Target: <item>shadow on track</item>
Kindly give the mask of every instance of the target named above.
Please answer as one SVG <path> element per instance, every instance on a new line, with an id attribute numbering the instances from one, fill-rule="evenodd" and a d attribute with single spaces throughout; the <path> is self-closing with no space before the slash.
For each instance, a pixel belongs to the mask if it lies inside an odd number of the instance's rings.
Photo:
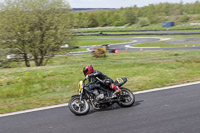
<path id="1" fill-rule="evenodd" d="M 119 104 L 115 104 L 111 106 L 104 109 L 102 109 L 96 110 L 92 108 L 90 111 L 91 112 L 87 112 L 89 113 L 85 116 L 95 113 L 105 111 L 109 111 L 118 109 L 122 109 L 124 108 L 118 105 Z M 130 107 L 123 107 L 126 108 L 130 108 L 135 107 L 141 105 L 142 102 L 144 102 L 144 100 L 139 100 L 141 101 L 135 101 L 135 103 Z"/>

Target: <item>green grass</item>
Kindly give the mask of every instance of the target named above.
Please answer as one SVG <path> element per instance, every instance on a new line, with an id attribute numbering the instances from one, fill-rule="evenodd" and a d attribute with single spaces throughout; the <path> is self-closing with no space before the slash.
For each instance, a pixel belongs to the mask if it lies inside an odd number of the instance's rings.
<path id="1" fill-rule="evenodd" d="M 103 58 L 93 58 L 90 54 L 78 55 L 71 55 L 59 57 L 54 57 L 47 66 L 41 67 L 26 68 L 19 64 L 18 68 L 0 69 L 0 113 L 4 113 L 39 107 L 63 103 L 66 103 L 73 94 L 77 94 L 77 83 L 84 78 L 82 70 L 85 65 L 92 64 L 94 68 L 101 71 L 113 79 L 120 77 L 128 77 L 128 81 L 125 86 L 133 91 L 137 91 L 160 87 L 200 80 L 200 51 L 137 51 L 133 52 L 121 52 L 117 54 L 109 54 Z"/>
<path id="2" fill-rule="evenodd" d="M 159 37 L 166 38 L 179 39 L 188 38 L 195 37 L 199 37 L 199 35 L 122 35 L 124 36 L 121 35 L 119 36 L 82 36 L 77 38 L 82 39 L 86 39 L 93 38 L 91 39 L 106 38 L 124 38 L 139 37 Z"/>
<path id="3" fill-rule="evenodd" d="M 130 46 L 137 47 L 189 47 L 200 46 L 200 44 L 181 44 L 167 43 L 164 41 L 159 41 L 155 42 L 149 42 L 149 43 L 135 44 Z"/>

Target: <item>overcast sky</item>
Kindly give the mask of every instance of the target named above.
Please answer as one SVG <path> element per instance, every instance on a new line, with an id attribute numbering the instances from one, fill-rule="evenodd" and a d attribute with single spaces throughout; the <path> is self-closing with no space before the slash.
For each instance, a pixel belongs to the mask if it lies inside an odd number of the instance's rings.
<path id="1" fill-rule="evenodd" d="M 126 7 L 130 7 L 136 5 L 139 7 L 144 6 L 150 4 L 157 4 L 161 2 L 178 3 L 182 1 L 180 0 L 66 0 L 70 2 L 69 3 L 72 9 L 73 8 L 115 8 Z M 193 3 L 197 0 L 182 0 L 183 3 L 189 3 L 193 2 Z"/>
<path id="2" fill-rule="evenodd" d="M 193 3 L 198 0 L 66 0 L 64 1 L 68 1 L 72 9 L 73 8 L 115 8 L 126 7 L 130 7 L 136 5 L 139 7 L 144 6 L 151 4 L 157 4 L 161 2 L 178 3 L 181 1 L 184 3 Z M 0 0 L 0 2 L 4 1 L 5 0 Z"/>

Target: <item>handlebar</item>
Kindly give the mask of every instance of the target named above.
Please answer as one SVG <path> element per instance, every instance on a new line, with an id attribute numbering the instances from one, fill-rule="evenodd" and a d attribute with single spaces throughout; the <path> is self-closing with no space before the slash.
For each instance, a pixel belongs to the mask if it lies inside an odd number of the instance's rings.
<path id="1" fill-rule="evenodd" d="M 103 81 L 97 77 L 96 78 L 97 80 L 103 83 Z M 84 82 L 88 79 L 86 77 L 83 81 L 84 85 L 86 83 Z"/>
<path id="2" fill-rule="evenodd" d="M 83 81 L 84 85 L 86 80 L 87 80 L 86 77 Z"/>
<path id="3" fill-rule="evenodd" d="M 97 77 L 95 78 L 100 81 L 102 84 L 103 82 L 103 81 Z"/>

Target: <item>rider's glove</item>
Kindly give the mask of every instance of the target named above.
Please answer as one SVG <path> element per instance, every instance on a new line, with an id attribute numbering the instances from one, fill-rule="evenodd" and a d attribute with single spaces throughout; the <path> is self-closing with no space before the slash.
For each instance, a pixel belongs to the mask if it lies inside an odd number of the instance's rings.
<path id="1" fill-rule="evenodd" d="M 89 77 L 89 75 L 88 75 L 84 78 L 88 79 Z"/>
<path id="2" fill-rule="evenodd" d="M 104 81 L 103 79 L 103 84 L 106 85 L 110 86 L 112 82 L 110 79 L 105 79 Z"/>

